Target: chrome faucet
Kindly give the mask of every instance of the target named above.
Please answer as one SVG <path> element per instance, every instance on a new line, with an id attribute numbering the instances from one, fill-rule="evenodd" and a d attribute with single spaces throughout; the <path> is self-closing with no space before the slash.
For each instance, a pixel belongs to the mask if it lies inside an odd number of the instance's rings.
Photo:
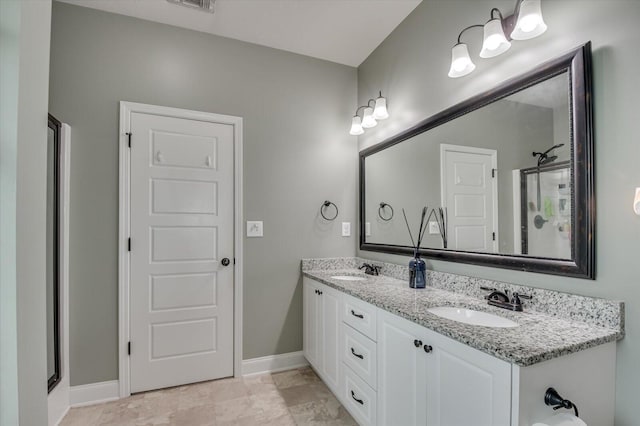
<path id="1" fill-rule="evenodd" d="M 494 306 L 514 311 L 521 312 L 523 311 L 523 307 L 521 299 L 532 299 L 532 296 L 528 295 L 520 294 L 516 292 L 511 293 L 513 294 L 509 298 L 509 290 L 505 290 L 504 292 L 498 290 L 494 288 L 484 287 L 479 287 L 483 290 L 492 292 L 484 298 L 488 300 L 488 304 Z"/>
<path id="2" fill-rule="evenodd" d="M 365 269 L 365 274 L 376 276 L 378 276 L 381 268 L 380 266 L 370 264 L 366 263 L 362 263 L 364 264 L 357 269 L 361 269 L 359 270 Z"/>

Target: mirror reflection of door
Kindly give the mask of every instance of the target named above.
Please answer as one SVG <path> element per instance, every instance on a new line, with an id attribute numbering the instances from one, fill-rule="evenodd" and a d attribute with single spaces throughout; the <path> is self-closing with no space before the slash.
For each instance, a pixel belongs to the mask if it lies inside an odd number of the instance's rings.
<path id="1" fill-rule="evenodd" d="M 497 167 L 497 150 L 441 144 L 441 186 L 442 205 L 447 208 L 448 220 L 449 249 L 484 252 L 498 252 L 498 192 L 496 175 Z"/>
<path id="2" fill-rule="evenodd" d="M 47 184 L 46 207 L 46 301 L 47 335 L 47 365 L 48 391 L 51 392 L 61 379 L 60 332 L 60 309 L 59 254 L 59 227 L 60 159 L 60 145 L 61 123 L 49 114 L 47 145 Z"/>

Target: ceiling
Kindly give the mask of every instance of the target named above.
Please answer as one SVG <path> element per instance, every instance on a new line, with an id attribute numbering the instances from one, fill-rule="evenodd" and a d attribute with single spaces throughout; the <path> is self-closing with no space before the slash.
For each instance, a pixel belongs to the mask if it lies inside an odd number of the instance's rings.
<path id="1" fill-rule="evenodd" d="M 165 0 L 59 0 L 64 2 L 218 35 L 356 67 L 360 65 L 369 55 L 400 23 L 422 0 L 217 0 L 213 14 L 170 3 Z"/>

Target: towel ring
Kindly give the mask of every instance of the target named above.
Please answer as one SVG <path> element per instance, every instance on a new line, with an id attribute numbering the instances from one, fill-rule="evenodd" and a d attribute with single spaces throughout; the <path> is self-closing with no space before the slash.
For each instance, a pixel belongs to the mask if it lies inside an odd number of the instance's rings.
<path id="1" fill-rule="evenodd" d="M 326 220 L 328 221 L 332 221 L 336 219 L 339 213 L 339 211 L 337 205 L 327 200 L 322 205 L 320 211 L 321 216 Z M 330 206 L 331 206 L 332 204 L 336 211 L 334 216 L 329 218 L 330 217 L 325 216 L 324 211 L 324 209 Z"/>
<path id="2" fill-rule="evenodd" d="M 394 212 L 393 207 L 389 204 L 385 202 L 381 202 L 378 210 L 378 214 L 380 218 L 384 221 L 389 221 L 393 218 L 394 214 Z M 391 211 L 391 215 L 389 217 L 385 218 L 382 214 L 382 212 L 385 207 L 389 207 Z"/>

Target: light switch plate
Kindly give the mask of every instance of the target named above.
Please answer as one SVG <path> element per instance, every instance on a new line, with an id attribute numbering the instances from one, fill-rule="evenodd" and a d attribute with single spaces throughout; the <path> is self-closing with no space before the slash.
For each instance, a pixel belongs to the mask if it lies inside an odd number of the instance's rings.
<path id="1" fill-rule="evenodd" d="M 351 229 L 350 222 L 342 222 L 342 236 L 345 237 L 349 237 L 351 234 Z"/>
<path id="2" fill-rule="evenodd" d="M 366 222 L 365 225 L 365 236 L 371 236 L 371 224 L 370 222 Z"/>
<path id="3" fill-rule="evenodd" d="M 429 224 L 429 234 L 438 234 L 440 233 L 438 223 L 434 221 L 430 221 Z"/>
<path id="4" fill-rule="evenodd" d="M 263 237 L 263 221 L 247 221 L 247 237 Z"/>

